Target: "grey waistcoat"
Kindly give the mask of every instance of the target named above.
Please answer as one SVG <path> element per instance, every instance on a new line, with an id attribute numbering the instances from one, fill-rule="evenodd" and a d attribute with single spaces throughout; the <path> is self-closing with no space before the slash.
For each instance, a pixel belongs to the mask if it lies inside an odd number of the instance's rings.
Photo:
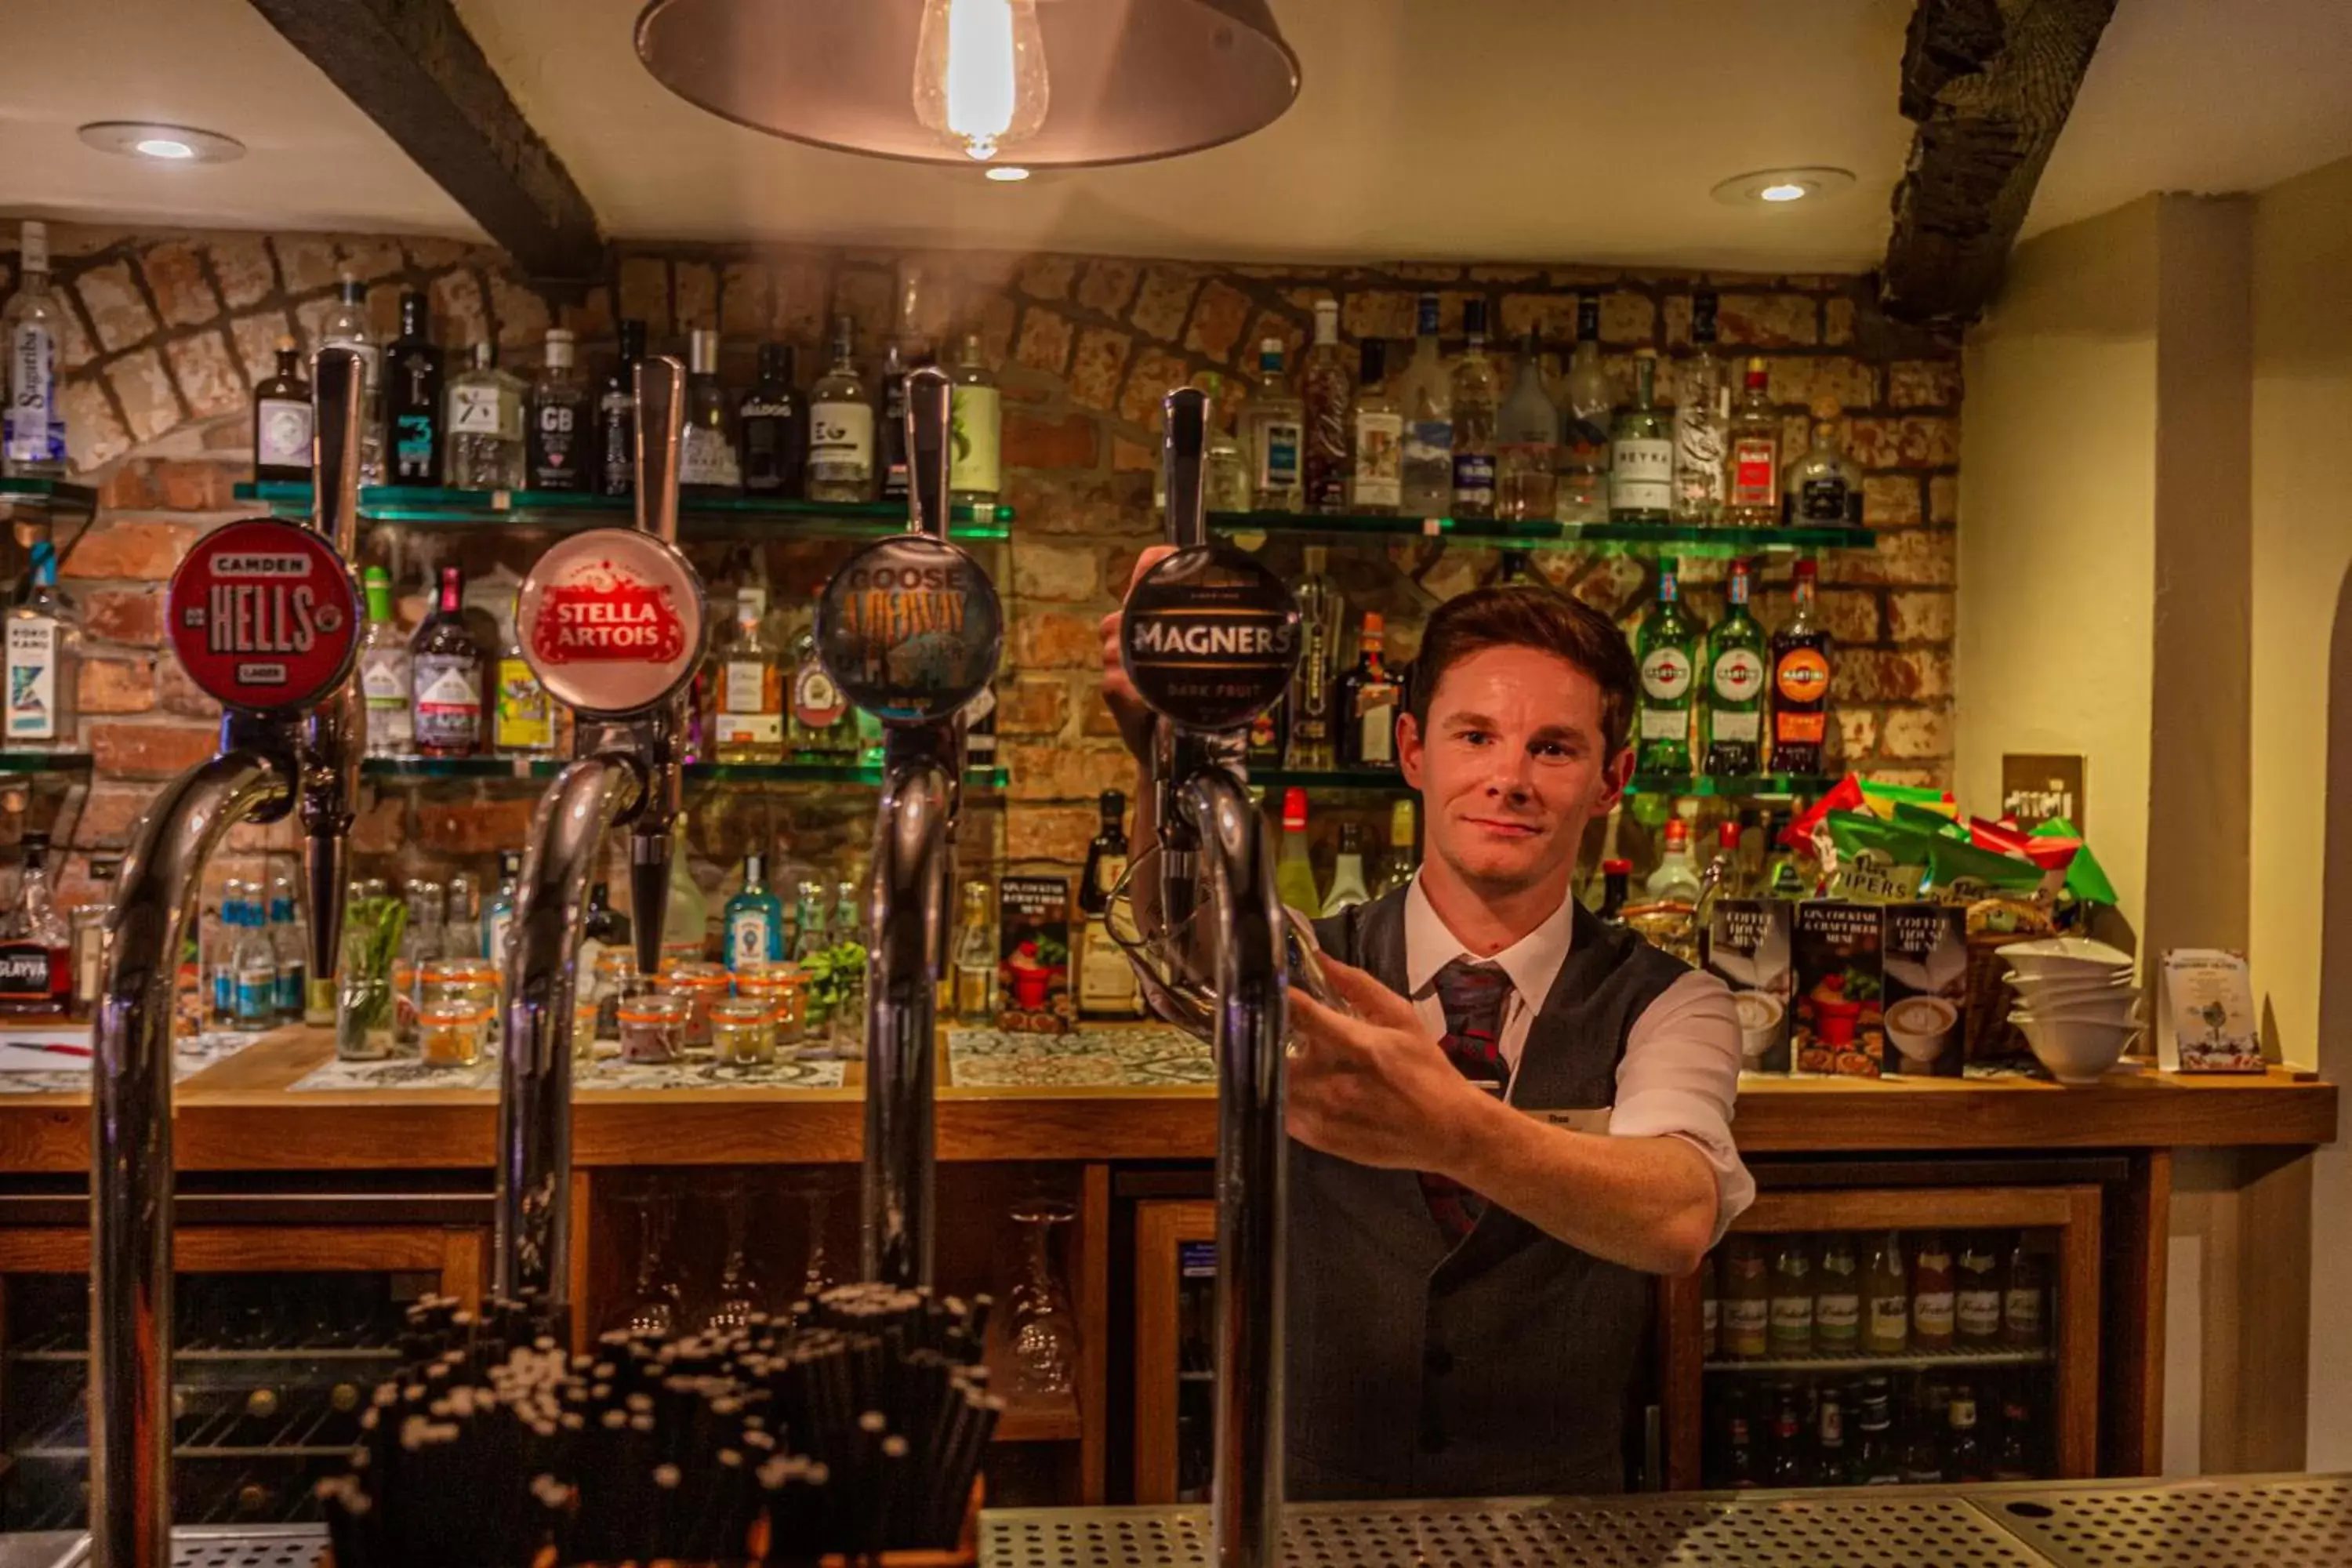
<path id="1" fill-rule="evenodd" d="M 1290 1143 L 1286 1404 L 1286 1487 L 1292 1499 L 1360 1500 L 1617 1492 L 1623 1489 L 1622 1430 L 1629 1387 L 1646 1353 L 1654 1296 L 1649 1278 L 1564 1244 L 1496 1205 L 1450 1253 L 1412 1171 L 1374 1170 Z M 1527 1110 L 1599 1108 L 1613 1103 L 1615 1074 L 1632 1024 L 1686 966 L 1578 908 L 1569 957 L 1529 1031 L 1511 1090 L 1511 1103 Z M 1316 924 L 1320 945 L 1402 993 L 1406 985 L 1402 889 Z"/>

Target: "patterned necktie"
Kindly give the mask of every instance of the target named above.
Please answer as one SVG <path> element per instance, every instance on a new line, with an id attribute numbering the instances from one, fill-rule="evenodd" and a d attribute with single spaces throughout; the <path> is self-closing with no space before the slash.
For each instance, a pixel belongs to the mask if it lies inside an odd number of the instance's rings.
<path id="1" fill-rule="evenodd" d="M 1454 959 L 1440 971 L 1434 981 L 1447 1030 L 1440 1042 L 1448 1058 L 1465 1077 L 1500 1096 L 1507 1084 L 1507 1071 L 1500 1049 L 1501 1023 L 1514 987 L 1508 974 L 1497 967 Z M 1450 1245 L 1468 1236 L 1486 1208 L 1486 1199 L 1448 1177 L 1427 1172 L 1418 1173 L 1426 1203 Z"/>

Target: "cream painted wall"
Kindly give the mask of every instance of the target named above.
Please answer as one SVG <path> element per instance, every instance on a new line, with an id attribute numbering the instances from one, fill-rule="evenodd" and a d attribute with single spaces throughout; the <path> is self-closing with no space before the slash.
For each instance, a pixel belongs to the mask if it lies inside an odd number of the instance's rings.
<path id="1" fill-rule="evenodd" d="M 2135 929 L 2142 919 L 2148 793 L 2157 437 L 2157 310 L 2160 200 L 2152 196 L 2103 216 L 2048 233 L 2018 248 L 2000 298 L 1969 339 L 1964 371 L 1969 400 L 1961 452 L 1960 616 L 1956 647 L 1958 796 L 1968 808 L 1990 815 L 1998 805 L 2003 752 L 2084 753 L 2090 833 Z"/>

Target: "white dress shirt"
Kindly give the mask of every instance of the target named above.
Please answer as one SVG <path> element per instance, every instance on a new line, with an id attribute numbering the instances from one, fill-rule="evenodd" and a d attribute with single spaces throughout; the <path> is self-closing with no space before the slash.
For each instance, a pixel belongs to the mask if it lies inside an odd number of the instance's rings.
<path id="1" fill-rule="evenodd" d="M 1740 1030 L 1731 994 L 1720 980 L 1701 971 L 1679 976 L 1633 1023 L 1617 1072 L 1610 1136 L 1679 1136 L 1700 1152 L 1715 1173 L 1717 1194 L 1714 1239 L 1754 1201 L 1755 1184 L 1739 1156 L 1730 1131 L 1741 1060 Z M 1434 982 L 1440 970 L 1456 958 L 1499 966 L 1512 981 L 1497 1045 L 1514 1080 L 1529 1029 L 1570 954 L 1573 927 L 1573 899 L 1517 942 L 1490 956 L 1471 952 L 1434 910 L 1417 875 L 1405 898 L 1404 928 L 1408 994 L 1423 1026 L 1435 1037 L 1445 1034 L 1445 1020 Z"/>

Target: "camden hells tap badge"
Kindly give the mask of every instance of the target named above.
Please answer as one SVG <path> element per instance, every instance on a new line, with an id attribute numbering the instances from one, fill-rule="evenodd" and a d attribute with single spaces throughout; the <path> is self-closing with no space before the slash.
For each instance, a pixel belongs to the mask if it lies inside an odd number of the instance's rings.
<path id="1" fill-rule="evenodd" d="M 176 570 L 167 591 L 166 623 L 173 650 L 196 687 L 227 707 L 259 711 L 291 710 L 313 705 L 348 676 L 356 654 L 360 619 L 357 596 L 347 566 L 330 543 L 308 528 L 279 520 L 256 519 L 226 524 L 198 542 Z"/>
<path id="2" fill-rule="evenodd" d="M 1202 731 L 1243 728 L 1285 695 L 1299 657 L 1301 616 L 1296 600 L 1279 576 L 1254 558 L 1228 545 L 1212 543 L 1182 549 L 1158 563 L 1130 592 L 1123 611 L 1121 657 L 1128 674 L 1147 703 L 1178 725 Z"/>
<path id="3" fill-rule="evenodd" d="M 1003 639 L 1001 605 L 990 579 L 964 552 L 923 535 L 910 534 L 878 542 L 845 563 L 827 584 L 818 602 L 817 647 L 824 668 L 853 703 L 889 723 L 918 723 L 948 718 L 966 706 L 992 682 Z"/>
<path id="4" fill-rule="evenodd" d="M 551 548 L 530 570 L 517 595 L 518 637 L 532 668 L 551 696 L 589 714 L 625 714 L 656 706 L 689 679 L 702 650 L 706 622 L 704 595 L 698 578 L 677 551 L 650 534 L 612 528 L 577 534 Z"/>

